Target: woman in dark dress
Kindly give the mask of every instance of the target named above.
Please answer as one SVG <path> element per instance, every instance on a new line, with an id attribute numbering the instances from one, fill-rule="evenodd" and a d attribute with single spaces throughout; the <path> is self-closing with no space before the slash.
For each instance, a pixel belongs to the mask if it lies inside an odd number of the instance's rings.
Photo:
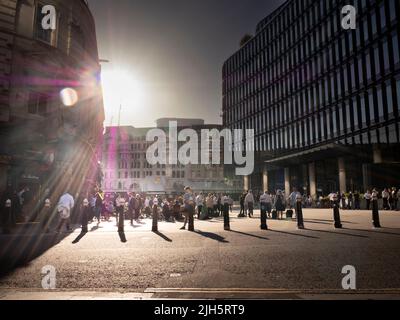
<path id="1" fill-rule="evenodd" d="M 284 218 L 283 217 L 283 211 L 285 210 L 284 199 L 283 195 L 281 190 L 278 190 L 276 194 L 276 198 L 275 207 L 277 212 L 278 220 L 280 215 L 280 219 Z"/>

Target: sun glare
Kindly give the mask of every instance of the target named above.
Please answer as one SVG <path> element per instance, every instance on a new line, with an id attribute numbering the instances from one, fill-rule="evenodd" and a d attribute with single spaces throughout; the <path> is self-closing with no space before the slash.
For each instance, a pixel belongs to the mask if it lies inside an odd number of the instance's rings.
<path id="1" fill-rule="evenodd" d="M 106 112 L 114 115 L 119 109 L 121 104 L 125 111 L 140 111 L 143 107 L 145 94 L 141 82 L 136 79 L 133 74 L 123 70 L 107 70 L 102 72 L 102 82 L 105 106 Z"/>

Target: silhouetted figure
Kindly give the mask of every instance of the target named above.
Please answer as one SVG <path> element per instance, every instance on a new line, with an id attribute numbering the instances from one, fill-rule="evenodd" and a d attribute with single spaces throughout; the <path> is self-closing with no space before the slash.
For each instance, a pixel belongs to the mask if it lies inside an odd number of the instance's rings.
<path id="1" fill-rule="evenodd" d="M 378 198 L 378 193 L 375 189 L 372 193 L 372 212 L 373 226 L 376 228 L 381 228 L 379 215 Z"/>

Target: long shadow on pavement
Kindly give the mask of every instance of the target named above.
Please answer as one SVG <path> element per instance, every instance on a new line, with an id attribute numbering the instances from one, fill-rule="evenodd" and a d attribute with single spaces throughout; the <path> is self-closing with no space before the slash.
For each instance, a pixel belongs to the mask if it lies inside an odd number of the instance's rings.
<path id="1" fill-rule="evenodd" d="M 296 236 L 308 238 L 315 239 L 321 239 L 318 237 L 307 235 L 301 234 L 288 232 L 284 231 L 280 231 L 271 229 L 268 230 L 271 232 L 279 233 L 283 234 Z"/>
<path id="2" fill-rule="evenodd" d="M 383 231 L 374 230 L 358 229 L 352 229 L 355 231 L 367 232 L 372 233 L 378 234 L 391 235 L 400 236 L 400 233 L 395 233 Z M 391 228 L 387 228 L 383 227 L 379 230 L 389 229 Z M 345 230 L 352 230 L 350 229 L 342 228 Z"/>
<path id="3" fill-rule="evenodd" d="M 45 253 L 49 249 L 58 244 L 67 237 L 71 235 L 72 232 L 60 233 L 62 234 L 52 233 L 26 234 L 22 234 L 0 235 L 0 278 L 19 266 L 25 265 L 31 261 Z"/>
<path id="4" fill-rule="evenodd" d="M 204 237 L 211 238 L 209 239 L 215 240 L 219 242 L 225 243 L 229 243 L 229 241 L 225 240 L 225 238 L 217 234 L 208 232 L 204 232 L 199 230 L 196 230 L 195 233 L 200 235 Z"/>
<path id="5" fill-rule="evenodd" d="M 271 240 L 268 238 L 259 236 L 251 234 L 238 231 L 232 230 L 230 231 L 233 233 L 234 233 L 247 236 L 256 238 L 264 240 Z"/>
<path id="6" fill-rule="evenodd" d="M 167 236 L 162 233 L 158 231 L 157 231 L 153 232 L 153 233 L 159 236 L 168 242 L 172 242 L 172 239 L 168 238 Z"/>
<path id="7" fill-rule="evenodd" d="M 72 244 L 76 244 L 80 242 L 79 241 L 88 233 L 86 232 L 81 232 L 75 240 L 74 238 L 74 242 L 73 240 Z"/>
<path id="8" fill-rule="evenodd" d="M 334 234 L 348 236 L 362 238 L 370 238 L 367 236 L 355 234 L 346 233 L 331 231 L 323 230 L 319 230 L 311 229 L 307 228 L 308 231 L 319 232 L 323 233 Z M 349 230 L 351 229 L 346 229 Z M 354 231 L 353 229 L 352 231 Z"/>

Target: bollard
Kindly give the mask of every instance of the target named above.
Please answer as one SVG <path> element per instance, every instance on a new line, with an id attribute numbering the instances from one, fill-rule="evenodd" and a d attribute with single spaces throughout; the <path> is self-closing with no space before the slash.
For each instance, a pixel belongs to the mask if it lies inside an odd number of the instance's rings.
<path id="1" fill-rule="evenodd" d="M 153 206 L 152 219 L 152 232 L 158 232 L 158 209 L 157 205 L 155 205 Z"/>
<path id="2" fill-rule="evenodd" d="M 304 223 L 302 209 L 302 197 L 299 193 L 296 197 L 296 213 L 298 229 L 304 229 Z"/>
<path id="3" fill-rule="evenodd" d="M 120 199 L 117 204 L 118 205 L 117 209 L 118 221 L 118 232 L 124 232 L 124 215 L 125 201 L 124 199 Z"/>
<path id="4" fill-rule="evenodd" d="M 261 227 L 260 225 L 261 230 L 268 230 L 267 221 L 267 210 L 266 205 L 265 203 L 261 203 Z"/>
<path id="5" fill-rule="evenodd" d="M 379 214 L 378 198 L 378 194 L 375 190 L 372 194 L 372 212 L 373 226 L 376 228 L 381 228 Z"/>
<path id="6" fill-rule="evenodd" d="M 341 220 L 340 215 L 338 200 L 338 196 L 335 194 L 333 197 L 333 206 L 334 224 L 335 228 L 339 228 L 338 229 L 342 228 Z"/>
<path id="7" fill-rule="evenodd" d="M 191 205 L 188 206 L 189 210 L 188 215 L 189 215 L 188 228 L 189 231 L 194 232 L 194 207 Z"/>
<path id="8" fill-rule="evenodd" d="M 224 203 L 223 206 L 224 223 L 224 230 L 229 231 L 230 231 L 230 222 L 229 209 L 229 205 L 228 203 Z"/>

